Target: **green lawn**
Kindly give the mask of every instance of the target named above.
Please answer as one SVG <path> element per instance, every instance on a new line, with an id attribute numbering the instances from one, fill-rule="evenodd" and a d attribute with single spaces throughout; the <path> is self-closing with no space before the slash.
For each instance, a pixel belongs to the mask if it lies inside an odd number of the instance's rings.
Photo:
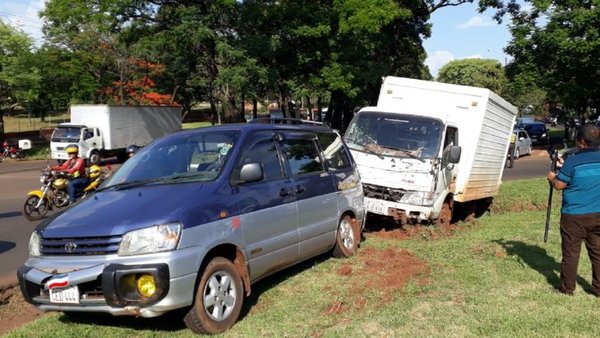
<path id="1" fill-rule="evenodd" d="M 428 228 L 405 240 L 391 239 L 374 232 L 367 232 L 358 255 L 348 260 L 333 259 L 325 256 L 314 259 L 255 284 L 238 323 L 223 336 L 238 337 L 478 337 L 594 337 L 600 335 L 600 328 L 597 324 L 599 300 L 588 293 L 591 274 L 590 264 L 584 248 L 579 271 L 581 278 L 574 298 L 552 292 L 559 279 L 560 245 L 558 226 L 560 192 L 555 202 L 552 214 L 552 226 L 548 243 L 542 243 L 548 185 L 544 178 L 528 180 L 504 182 L 491 213 L 469 223 L 461 223 L 451 235 L 440 235 L 440 229 Z M 7 337 L 194 337 L 182 324 L 176 314 L 154 319 L 120 318 L 90 315 L 87 321 L 72 322 L 62 314 L 53 314 L 9 333 Z M 360 272 L 381 263 L 381 271 L 375 270 L 371 276 Z M 387 261 L 369 255 L 393 253 Z M 406 274 L 385 275 L 400 269 Z M 413 271 L 409 267 L 419 264 L 422 269 Z M 401 287 L 399 281 L 409 277 L 409 281 Z"/>

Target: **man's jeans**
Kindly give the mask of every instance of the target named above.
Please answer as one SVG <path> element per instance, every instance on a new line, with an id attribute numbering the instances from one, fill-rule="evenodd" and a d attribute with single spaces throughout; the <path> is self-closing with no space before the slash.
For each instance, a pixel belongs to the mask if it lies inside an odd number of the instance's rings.
<path id="1" fill-rule="evenodd" d="M 74 202 L 75 201 L 77 196 L 77 192 L 83 191 L 83 190 L 88 184 L 88 179 L 84 177 L 80 177 L 70 181 L 67 188 L 69 196 L 69 200 L 70 202 Z"/>

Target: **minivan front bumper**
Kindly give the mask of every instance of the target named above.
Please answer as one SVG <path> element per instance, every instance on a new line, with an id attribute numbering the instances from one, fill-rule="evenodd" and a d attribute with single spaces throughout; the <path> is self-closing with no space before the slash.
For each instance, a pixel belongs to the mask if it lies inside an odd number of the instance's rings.
<path id="1" fill-rule="evenodd" d="M 66 257 L 54 256 L 31 258 L 17 272 L 21 291 L 25 299 L 42 311 L 104 312 L 114 315 L 131 315 L 145 317 L 154 317 L 175 309 L 191 305 L 193 301 L 197 270 L 191 268 L 194 264 L 182 264 L 182 262 L 195 262 L 197 253 L 192 250 L 178 250 L 173 252 L 130 257 L 106 256 L 82 257 Z M 49 287 L 50 281 L 59 279 L 66 284 L 65 288 L 77 286 L 78 295 L 76 303 L 57 303 L 50 300 Z M 151 296 L 144 298 L 136 288 L 136 283 L 142 275 L 154 280 L 155 290 Z"/>

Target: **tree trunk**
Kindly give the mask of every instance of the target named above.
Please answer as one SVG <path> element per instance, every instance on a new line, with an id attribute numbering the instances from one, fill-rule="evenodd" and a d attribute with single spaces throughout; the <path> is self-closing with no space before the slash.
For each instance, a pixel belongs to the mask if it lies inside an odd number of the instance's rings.
<path id="1" fill-rule="evenodd" d="M 349 123 L 352 118 L 352 108 L 350 102 L 350 98 L 343 92 L 339 90 L 334 90 L 331 95 L 331 99 L 327 113 L 326 120 L 331 122 L 330 125 L 332 128 L 338 130 L 342 133 L 344 133 Z"/>
<path id="2" fill-rule="evenodd" d="M 252 118 L 255 119 L 257 118 L 258 103 L 256 98 L 253 98 L 253 105 Z"/>

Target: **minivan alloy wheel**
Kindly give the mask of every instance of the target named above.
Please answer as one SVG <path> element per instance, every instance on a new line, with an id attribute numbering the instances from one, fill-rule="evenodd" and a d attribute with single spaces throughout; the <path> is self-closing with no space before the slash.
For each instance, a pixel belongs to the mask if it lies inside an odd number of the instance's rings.
<path id="1" fill-rule="evenodd" d="M 236 303 L 236 288 L 235 283 L 232 282 L 232 276 L 225 271 L 217 271 L 209 278 L 209 282 L 205 285 L 204 296 L 204 309 L 211 318 L 217 321 L 220 321 L 230 316 Z"/>
<path id="2" fill-rule="evenodd" d="M 338 228 L 336 236 L 336 242 L 333 254 L 336 257 L 342 258 L 343 257 L 350 257 L 354 255 L 358 247 L 359 242 L 361 237 L 359 224 L 353 219 L 350 216 L 346 215 L 339 221 Z"/>
<path id="3" fill-rule="evenodd" d="M 209 333 L 213 334 L 225 331 L 234 325 L 240 313 L 243 301 L 243 287 L 240 275 L 234 264 L 229 260 L 223 257 L 214 257 L 200 273 L 200 277 L 193 305 L 184 317 L 184 321 L 189 329 L 198 334 L 205 333 Z"/>

